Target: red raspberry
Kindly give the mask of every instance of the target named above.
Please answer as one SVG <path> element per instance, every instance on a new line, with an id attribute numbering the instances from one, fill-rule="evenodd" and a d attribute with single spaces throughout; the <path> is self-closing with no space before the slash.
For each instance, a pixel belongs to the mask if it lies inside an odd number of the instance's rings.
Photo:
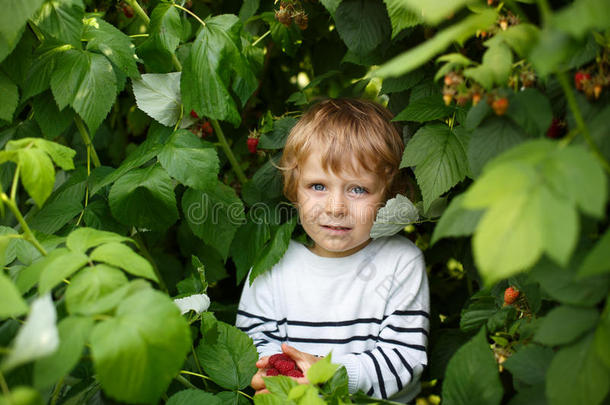
<path id="1" fill-rule="evenodd" d="M 279 375 L 279 371 L 277 369 L 273 368 L 270 368 L 266 370 L 266 376 L 277 376 Z"/>
<path id="2" fill-rule="evenodd" d="M 254 154 L 257 152 L 257 148 L 259 140 L 259 138 L 249 137 L 247 140 L 247 147 L 250 153 Z"/>
<path id="3" fill-rule="evenodd" d="M 280 354 L 275 354 L 269 357 L 268 364 L 273 367 L 275 367 L 275 362 L 278 360 L 292 361 L 292 359 L 290 357 L 283 353 L 278 353 Z"/>
<path id="4" fill-rule="evenodd" d="M 590 80 L 591 78 L 590 74 L 584 71 L 580 70 L 581 71 L 577 71 L 574 75 L 574 83 L 577 90 L 583 90 L 584 83 Z"/>
<path id="5" fill-rule="evenodd" d="M 204 121 L 201 125 L 201 127 L 203 131 L 206 135 L 209 135 L 213 134 L 213 128 L 209 121 Z"/>
<path id="6" fill-rule="evenodd" d="M 286 372 L 284 375 L 291 377 L 299 378 L 304 377 L 304 375 L 300 370 L 294 369 Z"/>
<path id="7" fill-rule="evenodd" d="M 292 360 L 285 360 L 281 359 L 276 361 L 274 365 L 275 367 L 281 374 L 286 375 L 287 372 L 295 369 L 296 365 L 296 363 Z"/>
<path id="8" fill-rule="evenodd" d="M 121 7 L 124 14 L 127 18 L 133 18 L 134 14 L 134 10 L 133 9 L 130 5 L 123 3 L 122 3 Z"/>
<path id="9" fill-rule="evenodd" d="M 496 115 L 500 116 L 505 114 L 508 108 L 509 104 L 509 102 L 507 98 L 503 97 L 497 99 L 492 102 L 492 108 L 496 114 Z"/>
<path id="10" fill-rule="evenodd" d="M 504 300 L 505 304 L 510 305 L 514 303 L 516 301 L 520 294 L 520 292 L 513 287 L 511 286 L 506 289 L 504 295 Z"/>
<path id="11" fill-rule="evenodd" d="M 199 117 L 197 113 L 193 110 L 191 110 L 190 113 L 191 117 L 195 118 L 196 119 L 200 118 Z"/>

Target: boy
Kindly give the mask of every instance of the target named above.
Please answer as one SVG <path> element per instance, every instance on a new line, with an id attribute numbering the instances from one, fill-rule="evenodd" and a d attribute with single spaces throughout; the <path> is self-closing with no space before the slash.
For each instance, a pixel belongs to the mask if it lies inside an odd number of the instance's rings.
<path id="1" fill-rule="evenodd" d="M 398 170 L 403 150 L 401 137 L 391 122 L 391 114 L 378 104 L 361 100 L 327 100 L 314 106 L 302 116 L 289 135 L 280 165 L 284 178 L 284 193 L 297 207 L 301 224 L 313 243 L 309 248 L 292 240 L 282 260 L 268 272 L 256 278 L 251 286 L 246 282 L 240 301 L 236 324 L 253 339 L 260 355 L 259 370 L 252 380 L 252 386 L 259 392 L 263 391 L 269 356 L 283 352 L 292 358 L 304 373 L 318 359 L 332 351 L 332 362 L 345 366 L 348 374 L 350 394 L 360 390 L 370 395 L 404 402 L 412 400 L 419 390 L 419 377 L 427 362 L 426 351 L 429 323 L 429 295 L 422 252 L 406 238 L 399 236 L 371 240 L 370 233 L 377 211 L 396 191 Z M 304 376 L 296 381 L 308 382 Z"/>

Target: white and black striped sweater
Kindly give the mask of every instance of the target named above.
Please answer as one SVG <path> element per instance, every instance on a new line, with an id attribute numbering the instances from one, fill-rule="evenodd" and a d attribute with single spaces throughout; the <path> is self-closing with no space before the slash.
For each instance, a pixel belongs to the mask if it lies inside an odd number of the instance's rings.
<path id="1" fill-rule="evenodd" d="M 351 393 L 361 390 L 376 397 L 404 402 L 410 401 L 420 389 L 419 378 L 427 362 L 426 349 L 429 325 L 429 290 L 422 252 L 411 242 L 400 235 L 374 240 L 361 250 L 350 256 L 342 258 L 329 258 L 317 256 L 301 244 L 293 241 L 282 259 L 272 270 L 256 278 L 251 286 L 246 282 L 240 301 L 236 325 L 252 337 L 261 357 L 281 352 L 281 343 L 286 342 L 304 352 L 323 356 L 332 351 L 332 362 L 345 365 L 349 378 L 349 389 Z"/>

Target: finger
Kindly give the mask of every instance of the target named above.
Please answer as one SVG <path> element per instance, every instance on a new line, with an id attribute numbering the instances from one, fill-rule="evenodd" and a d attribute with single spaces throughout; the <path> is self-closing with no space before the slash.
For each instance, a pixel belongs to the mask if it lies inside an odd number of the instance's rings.
<path id="1" fill-rule="evenodd" d="M 251 385 L 253 389 L 258 390 L 262 389 L 265 387 L 265 383 L 263 379 L 264 373 L 261 369 L 252 377 L 251 381 Z"/>
<path id="2" fill-rule="evenodd" d="M 256 367 L 261 368 L 267 368 L 268 366 L 269 356 L 265 356 L 261 358 L 256 362 Z"/>
<path id="3" fill-rule="evenodd" d="M 294 360 L 301 359 L 302 357 L 302 352 L 295 348 L 285 343 L 283 343 L 281 347 L 283 352 Z"/>
<path id="4" fill-rule="evenodd" d="M 255 393 L 255 395 L 261 394 L 265 394 L 270 393 L 268 389 L 264 388 L 265 389 L 257 390 Z"/>

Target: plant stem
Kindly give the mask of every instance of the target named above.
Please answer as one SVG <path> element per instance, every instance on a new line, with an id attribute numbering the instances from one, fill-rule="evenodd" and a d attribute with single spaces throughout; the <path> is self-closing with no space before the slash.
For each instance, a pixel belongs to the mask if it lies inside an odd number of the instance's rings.
<path id="1" fill-rule="evenodd" d="M 24 234 L 23 238 L 33 244 L 36 249 L 44 256 L 46 256 L 47 252 L 36 238 L 23 217 L 16 204 L 14 200 L 9 199 L 5 193 L 1 193 L 0 198 L 9 208 L 13 213 L 23 229 Z"/>
<path id="2" fill-rule="evenodd" d="M 198 388 L 185 378 L 181 375 L 179 374 L 174 378 L 178 381 L 184 385 L 189 388 L 195 389 L 199 389 Z M 181 374 L 183 371 L 182 369 Z"/>
<path id="3" fill-rule="evenodd" d="M 568 105 L 573 114 L 579 130 L 584 136 L 585 140 L 594 156 L 596 157 L 606 172 L 610 174 L 610 163 L 605 158 L 591 136 L 588 128 L 585 123 L 581 112 L 578 106 L 576 99 L 572 90 L 565 72 L 559 72 L 557 75 L 558 80 L 565 94 Z"/>
<path id="4" fill-rule="evenodd" d="M 141 251 L 144 256 L 151 264 L 154 272 L 158 280 L 159 286 L 165 293 L 168 293 L 169 291 L 156 264 L 150 253 L 146 247 L 144 241 L 139 232 L 137 232 L 132 236 L 136 242 L 138 247 Z"/>
<path id="5" fill-rule="evenodd" d="M 139 17 L 144 21 L 147 26 L 150 24 L 150 19 L 146 13 L 141 7 L 137 1 L 135 0 L 123 0 L 131 6 Z"/>
<path id="6" fill-rule="evenodd" d="M 206 25 L 206 23 L 202 20 L 195 14 L 186 8 L 174 3 L 173 6 L 184 11 L 194 17 L 201 25 L 205 27 Z"/>
<path id="7" fill-rule="evenodd" d="M 11 199 L 12 201 L 16 201 L 16 194 L 19 176 L 20 170 L 20 164 L 17 164 L 11 188 L 10 200 Z"/>
<path id="8" fill-rule="evenodd" d="M 269 30 L 266 32 L 261 36 L 254 42 L 252 44 L 253 47 L 257 45 L 259 43 L 272 32 Z"/>
<path id="9" fill-rule="evenodd" d="M 223 132 L 217 120 L 211 119 L 210 121 L 219 140 L 220 144 L 237 176 L 238 179 L 243 186 L 248 180 L 236 159 L 230 147 L 227 142 Z"/>
<path id="10" fill-rule="evenodd" d="M 543 26 L 547 25 L 550 19 L 552 13 L 548 0 L 537 0 L 538 7 L 541 15 L 542 17 Z"/>
<path id="11" fill-rule="evenodd" d="M 77 115 L 75 115 L 74 119 L 77 127 L 85 144 L 87 149 L 91 151 L 91 155 L 94 165 L 96 168 L 101 166 L 101 163 L 92 143 L 88 133 L 81 118 Z"/>
<path id="12" fill-rule="evenodd" d="M 239 390 L 236 391 L 236 392 L 242 395 L 251 400 L 253 400 L 253 397 Z"/>
<path id="13" fill-rule="evenodd" d="M 7 384 L 2 372 L 0 372 L 0 386 L 2 390 L 3 395 L 7 397 L 10 395 L 10 391 Z"/>
<path id="14" fill-rule="evenodd" d="M 137 34 L 129 35 L 130 38 L 136 38 L 145 37 L 149 37 L 149 34 L 145 33 L 143 34 Z"/>
<path id="15" fill-rule="evenodd" d="M 58 399 L 61 388 L 63 385 L 64 377 L 62 377 L 57 383 L 54 389 L 51 400 L 50 405 L 55 405 Z"/>

